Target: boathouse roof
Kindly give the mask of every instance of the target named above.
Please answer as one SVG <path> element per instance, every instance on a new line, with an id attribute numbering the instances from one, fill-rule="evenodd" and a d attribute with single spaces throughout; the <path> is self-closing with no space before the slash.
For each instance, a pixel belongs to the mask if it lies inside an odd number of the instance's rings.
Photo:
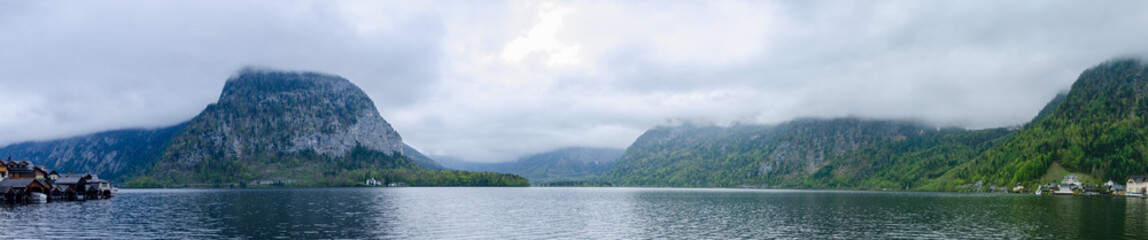
<path id="1" fill-rule="evenodd" d="M 98 179 L 98 177 L 96 175 L 92 174 L 59 174 L 59 178 L 85 178 L 90 176 L 89 180 L 90 179 Z"/>
<path id="2" fill-rule="evenodd" d="M 32 172 L 34 168 L 29 165 L 17 164 L 11 164 L 7 167 L 9 172 Z"/>
<path id="3" fill-rule="evenodd" d="M 53 182 L 53 184 L 60 185 L 73 185 L 78 184 L 85 178 L 77 177 L 60 177 Z"/>
<path id="4" fill-rule="evenodd" d="M 39 179 L 5 179 L 0 182 L 0 187 L 9 187 L 15 189 L 22 189 L 26 187 L 34 182 L 38 182 L 44 186 L 50 186 Z"/>

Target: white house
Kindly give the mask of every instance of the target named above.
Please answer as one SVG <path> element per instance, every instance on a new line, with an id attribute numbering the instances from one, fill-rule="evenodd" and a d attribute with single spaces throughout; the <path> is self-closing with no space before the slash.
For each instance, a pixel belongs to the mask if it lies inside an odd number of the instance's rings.
<path id="1" fill-rule="evenodd" d="M 1148 176 L 1134 176 L 1130 177 L 1127 181 L 1126 191 L 1126 195 L 1133 196 L 1142 196 L 1148 189 Z"/>
<path id="2" fill-rule="evenodd" d="M 1072 185 L 1079 186 L 1083 186 L 1082 182 L 1081 182 L 1077 176 L 1073 175 L 1067 175 L 1069 176 L 1065 176 L 1061 182 L 1061 185 L 1066 185 L 1070 186 Z"/>
<path id="3" fill-rule="evenodd" d="M 366 185 L 371 186 L 379 186 L 383 185 L 383 183 L 379 181 L 374 178 L 371 178 L 366 180 Z"/>

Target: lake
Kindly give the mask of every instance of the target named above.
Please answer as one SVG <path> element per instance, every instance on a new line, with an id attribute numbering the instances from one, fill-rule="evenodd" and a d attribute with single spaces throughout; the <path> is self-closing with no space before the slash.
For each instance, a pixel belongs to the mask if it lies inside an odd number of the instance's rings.
<path id="1" fill-rule="evenodd" d="M 254 239 L 561 239 L 883 239 L 997 239 L 1001 238 L 1096 239 L 1148 238 L 1148 200 L 1135 198 L 1048 196 L 1002 194 L 712 189 L 613 188 L 533 188 L 390 188 L 198 189 L 125 190 L 110 200 L 32 204 L 0 204 L 0 237 L 9 238 Z"/>

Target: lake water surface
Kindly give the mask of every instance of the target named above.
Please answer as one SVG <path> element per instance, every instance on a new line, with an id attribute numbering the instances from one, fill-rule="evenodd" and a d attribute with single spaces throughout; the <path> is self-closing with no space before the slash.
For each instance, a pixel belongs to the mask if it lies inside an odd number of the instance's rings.
<path id="1" fill-rule="evenodd" d="M 123 190 L 113 199 L 82 202 L 56 202 L 44 204 L 0 204 L 0 238 L 12 238 L 261 239 L 568 239 L 999 239 L 1095 239 L 1148 238 L 1148 201 L 1141 198 L 1085 197 L 985 194 L 772 190 L 620 188 L 311 188 L 307 189 L 235 189 Z"/>

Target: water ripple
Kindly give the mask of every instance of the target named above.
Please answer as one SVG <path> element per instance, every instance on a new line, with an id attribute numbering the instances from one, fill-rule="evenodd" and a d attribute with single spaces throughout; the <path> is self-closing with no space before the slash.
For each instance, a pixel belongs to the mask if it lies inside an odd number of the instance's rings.
<path id="1" fill-rule="evenodd" d="M 168 190 L 127 190 L 110 200 L 37 204 L 0 204 L 0 238 L 94 239 L 811 239 L 1101 239 L 1142 238 L 1148 235 L 1148 199 L 1093 197 L 1048 197 L 1019 195 L 759 190 L 601 188 L 328 188 L 324 189 Z"/>

